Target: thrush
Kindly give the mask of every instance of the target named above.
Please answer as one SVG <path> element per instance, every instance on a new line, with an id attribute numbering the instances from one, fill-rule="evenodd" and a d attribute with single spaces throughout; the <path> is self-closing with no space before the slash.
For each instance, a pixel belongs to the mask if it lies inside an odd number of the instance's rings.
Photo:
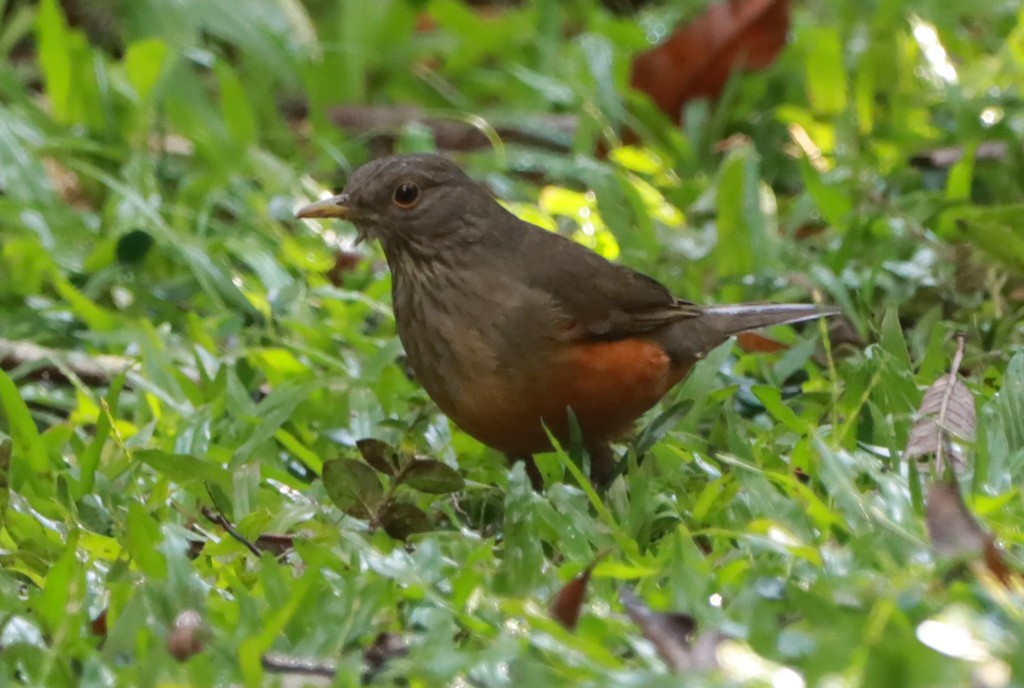
<path id="1" fill-rule="evenodd" d="M 644 274 L 608 260 L 576 242 L 517 218 L 450 160 L 430 153 L 382 158 L 354 170 L 342 194 L 302 207 L 299 218 L 337 218 L 353 222 L 361 239 L 379 240 L 393 277 L 392 297 L 397 330 L 415 376 L 438 407 L 469 435 L 515 459 L 525 460 L 530 479 L 538 489 L 543 482 L 531 455 L 552 449 L 548 431 L 562 443 L 570 440 L 570 415 L 575 418 L 590 460 L 591 480 L 603 484 L 615 475 L 615 459 L 608 443 L 627 432 L 635 421 L 689 374 L 695 364 L 733 335 L 758 328 L 815 319 L 838 312 L 833 308 L 804 304 L 753 304 L 700 306 L 672 295 L 666 287 Z"/>

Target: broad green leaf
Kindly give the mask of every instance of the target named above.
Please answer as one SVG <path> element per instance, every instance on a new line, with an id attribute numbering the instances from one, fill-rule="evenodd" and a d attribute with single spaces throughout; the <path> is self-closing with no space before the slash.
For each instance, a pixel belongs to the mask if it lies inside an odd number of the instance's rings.
<path id="1" fill-rule="evenodd" d="M 465 484 L 463 477 L 459 472 L 442 462 L 431 459 L 418 459 L 404 469 L 400 476 L 401 482 L 421 492 L 436 494 L 445 494 L 457 491 L 463 488 Z"/>
<path id="2" fill-rule="evenodd" d="M 392 476 L 401 468 L 402 462 L 398 451 L 383 441 L 373 438 L 365 438 L 357 441 L 357 447 L 364 460 L 377 471 Z"/>
<path id="3" fill-rule="evenodd" d="M 344 459 L 334 459 L 324 463 L 322 478 L 325 490 L 332 501 L 340 509 L 353 516 L 360 518 L 367 518 L 375 514 L 384 494 L 378 475 L 370 466 L 359 461 Z"/>
<path id="4" fill-rule="evenodd" d="M 395 539 L 404 540 L 413 535 L 433 531 L 433 525 L 428 515 L 416 506 L 405 502 L 393 502 L 385 507 L 379 515 L 380 522 L 386 533 Z"/>

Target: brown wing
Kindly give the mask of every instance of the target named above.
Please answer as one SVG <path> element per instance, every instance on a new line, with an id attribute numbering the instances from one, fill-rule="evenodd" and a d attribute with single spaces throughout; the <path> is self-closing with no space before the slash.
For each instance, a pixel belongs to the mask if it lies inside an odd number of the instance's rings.
<path id="1" fill-rule="evenodd" d="M 506 254 L 516 263 L 517 274 L 523 275 L 527 284 L 548 294 L 575 323 L 574 332 L 589 339 L 615 339 L 648 332 L 671 323 L 698 316 L 701 311 L 695 304 L 675 298 L 663 285 L 645 275 L 618 264 L 612 263 L 590 250 L 566 238 L 525 222 L 514 220 L 523 226 L 500 234 L 511 241 Z"/>

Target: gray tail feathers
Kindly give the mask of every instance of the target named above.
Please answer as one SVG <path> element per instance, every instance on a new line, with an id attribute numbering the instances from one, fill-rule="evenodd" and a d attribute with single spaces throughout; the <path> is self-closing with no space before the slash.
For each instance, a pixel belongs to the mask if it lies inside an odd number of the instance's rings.
<path id="1" fill-rule="evenodd" d="M 703 321 L 709 329 L 716 332 L 723 340 L 740 333 L 765 327 L 806 321 L 838 314 L 839 310 L 833 307 L 802 304 L 742 304 L 736 305 L 707 306 L 702 308 L 702 314 L 698 320 Z"/>

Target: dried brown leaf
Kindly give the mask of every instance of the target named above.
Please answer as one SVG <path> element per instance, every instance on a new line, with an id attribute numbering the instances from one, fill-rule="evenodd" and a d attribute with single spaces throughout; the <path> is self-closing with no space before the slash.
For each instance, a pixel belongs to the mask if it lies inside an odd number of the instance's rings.
<path id="1" fill-rule="evenodd" d="M 959 378 L 957 372 L 963 356 L 964 338 L 960 336 L 950 373 L 938 379 L 926 392 L 919 411 L 919 418 L 912 428 L 911 433 L 904 455 L 907 460 L 918 459 L 932 455 L 936 457 L 936 471 L 940 474 L 944 471 L 946 462 L 951 461 L 954 469 L 963 469 L 964 459 L 962 449 L 953 441 L 957 439 L 969 441 L 973 439 L 977 423 L 973 395 Z"/>
<path id="2" fill-rule="evenodd" d="M 750 353 L 775 353 L 788 350 L 789 346 L 777 340 L 757 332 L 744 332 L 737 335 L 737 342 L 744 351 Z"/>
<path id="3" fill-rule="evenodd" d="M 577 626 L 589 583 L 590 578 L 597 561 L 596 559 L 580 573 L 562 587 L 553 600 L 549 608 L 552 617 L 564 627 L 573 631 Z"/>
<path id="4" fill-rule="evenodd" d="M 680 118 L 683 105 L 692 98 L 718 98 L 734 71 L 762 69 L 771 64 L 785 45 L 790 24 L 790 0 L 727 0 L 708 7 L 706 11 L 678 30 L 665 42 L 639 55 L 634 61 L 631 80 L 633 87 L 650 95 L 662 111 L 676 119 Z"/>
<path id="5" fill-rule="evenodd" d="M 686 614 L 654 612 L 629 589 L 623 589 L 620 598 L 630 619 L 639 626 L 644 636 L 654 645 L 663 661 L 674 671 L 711 669 L 717 665 L 715 650 L 722 637 L 718 634 L 714 633 L 701 635 L 694 643 L 693 636 L 696 631 L 696 623 L 692 616 Z"/>
<path id="6" fill-rule="evenodd" d="M 936 550 L 946 556 L 980 555 L 991 539 L 991 535 L 980 526 L 964 502 L 958 485 L 955 481 L 945 480 L 932 484 L 929 488 L 926 503 L 926 520 L 931 540 Z"/>

